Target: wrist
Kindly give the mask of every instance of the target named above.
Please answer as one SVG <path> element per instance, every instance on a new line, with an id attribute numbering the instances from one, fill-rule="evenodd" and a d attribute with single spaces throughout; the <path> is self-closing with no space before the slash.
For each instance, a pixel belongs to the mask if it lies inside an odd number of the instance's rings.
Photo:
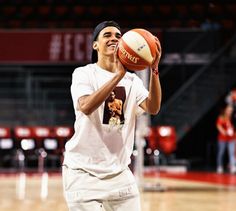
<path id="1" fill-rule="evenodd" d="M 152 74 L 157 76 L 158 74 L 159 76 L 159 72 L 158 67 L 156 68 L 151 68 Z"/>
<path id="2" fill-rule="evenodd" d="M 126 72 L 122 72 L 118 71 L 119 72 L 116 72 L 115 78 L 119 80 L 120 80 L 124 77 L 125 73 Z"/>

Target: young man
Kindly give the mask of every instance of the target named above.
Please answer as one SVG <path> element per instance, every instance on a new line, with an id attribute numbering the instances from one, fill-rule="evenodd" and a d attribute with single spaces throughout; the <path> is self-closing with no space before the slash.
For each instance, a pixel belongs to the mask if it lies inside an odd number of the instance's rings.
<path id="1" fill-rule="evenodd" d="M 158 73 L 158 65 L 161 54 L 161 45 L 156 37 L 157 51 L 157 56 L 155 61 L 150 68 L 150 83 L 149 92 L 145 89 L 141 80 L 133 73 L 127 72 L 117 57 L 116 51 L 118 43 L 122 35 L 119 25 L 113 21 L 104 21 L 98 25 L 94 30 L 93 37 L 93 42 L 92 63 L 82 67 L 76 68 L 73 74 L 71 89 L 76 118 L 74 136 L 67 142 L 63 170 L 63 180 L 65 197 L 70 211 L 78 211 L 82 210 L 91 211 L 103 210 L 122 211 L 126 210 L 133 211 L 141 211 L 140 205 L 139 192 L 133 175 L 128 167 L 134 143 L 134 139 L 136 112 L 139 107 L 151 114 L 155 114 L 159 111 L 161 102 L 161 90 Z M 120 121 L 111 121 L 112 106 L 118 115 Z M 117 104 L 116 109 L 111 105 L 111 101 L 115 97 Z"/>

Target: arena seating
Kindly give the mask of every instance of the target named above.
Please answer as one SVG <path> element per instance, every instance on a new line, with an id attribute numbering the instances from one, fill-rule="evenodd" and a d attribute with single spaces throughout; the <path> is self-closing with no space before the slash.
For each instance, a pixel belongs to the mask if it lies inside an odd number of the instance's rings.
<path id="1" fill-rule="evenodd" d="M 98 22 L 107 19 L 114 19 L 120 23 L 122 27 L 126 28 L 135 27 L 157 27 L 161 28 L 184 27 L 201 27 L 201 25 L 206 20 L 210 18 L 212 22 L 216 22 L 222 27 L 233 31 L 235 26 L 236 3 L 220 1 L 216 3 L 191 0 L 192 1 L 180 1 L 176 2 L 170 1 L 121 1 L 115 1 L 111 4 L 107 4 L 107 2 L 103 0 L 94 2 L 86 1 L 78 1 L 74 0 L 57 2 L 56 0 L 38 1 L 40 0 L 28 1 L 23 1 L 19 0 L 15 1 L 8 1 L 2 0 L 0 10 L 1 14 L 0 25 L 1 28 L 91 28 Z M 117 6 L 120 10 L 114 10 Z"/>
<path id="2" fill-rule="evenodd" d="M 13 128 L 7 127 L 0 127 L 0 169 L 5 168 L 10 168 L 20 171 L 27 171 L 33 169 L 38 171 L 47 170 L 53 170 L 60 168 L 63 160 L 63 155 L 65 148 L 65 144 L 72 135 L 74 130 L 68 126 L 54 126 L 50 127 L 46 126 L 18 126 Z"/>

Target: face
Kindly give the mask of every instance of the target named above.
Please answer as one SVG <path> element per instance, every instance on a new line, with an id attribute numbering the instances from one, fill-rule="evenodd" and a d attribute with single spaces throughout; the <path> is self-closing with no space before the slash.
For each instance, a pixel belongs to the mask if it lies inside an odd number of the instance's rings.
<path id="1" fill-rule="evenodd" d="M 96 51 L 97 49 L 98 55 L 107 56 L 113 56 L 114 52 L 119 41 L 122 35 L 121 34 L 120 30 L 115 27 L 111 26 L 105 28 L 100 32 L 96 41 L 94 41 L 93 46 L 93 47 Z"/>
<path id="2" fill-rule="evenodd" d="M 115 99 L 115 93 L 113 92 L 111 92 L 111 98 L 114 99 Z"/>

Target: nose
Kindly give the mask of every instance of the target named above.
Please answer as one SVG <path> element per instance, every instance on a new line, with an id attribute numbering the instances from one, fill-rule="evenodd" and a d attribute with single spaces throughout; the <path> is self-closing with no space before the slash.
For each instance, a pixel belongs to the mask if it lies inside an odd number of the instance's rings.
<path id="1" fill-rule="evenodd" d="M 117 41 L 118 43 L 119 40 L 114 33 L 111 38 L 112 41 Z"/>
<path id="2" fill-rule="evenodd" d="M 115 37 L 114 36 L 111 40 L 111 41 L 116 42 L 120 41 Z"/>

